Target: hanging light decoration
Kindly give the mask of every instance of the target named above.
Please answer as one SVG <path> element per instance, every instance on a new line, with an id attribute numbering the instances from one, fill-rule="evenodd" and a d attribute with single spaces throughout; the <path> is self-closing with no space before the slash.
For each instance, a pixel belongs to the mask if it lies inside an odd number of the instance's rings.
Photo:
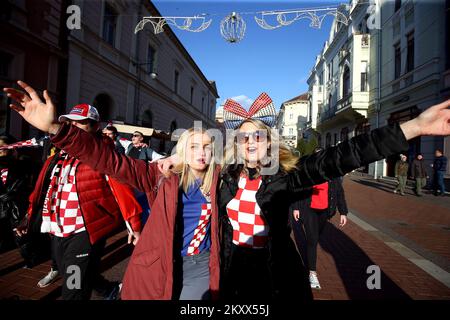
<path id="1" fill-rule="evenodd" d="M 240 15 L 235 12 L 231 12 L 233 13 L 224 18 L 221 22 L 220 27 L 221 35 L 227 42 L 232 43 L 236 43 L 240 41 L 244 38 L 246 27 L 246 22 L 242 19 Z"/>

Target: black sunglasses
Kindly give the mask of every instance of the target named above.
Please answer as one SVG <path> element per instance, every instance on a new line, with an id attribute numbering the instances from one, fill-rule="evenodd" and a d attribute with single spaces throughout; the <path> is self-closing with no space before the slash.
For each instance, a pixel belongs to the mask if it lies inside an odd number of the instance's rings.
<path id="1" fill-rule="evenodd" d="M 256 130 L 258 131 L 250 132 L 239 132 L 237 135 L 237 141 L 240 143 L 248 143 L 251 135 L 253 139 L 253 140 L 257 142 L 263 142 L 267 140 L 267 135 L 265 131 L 266 130 Z"/>

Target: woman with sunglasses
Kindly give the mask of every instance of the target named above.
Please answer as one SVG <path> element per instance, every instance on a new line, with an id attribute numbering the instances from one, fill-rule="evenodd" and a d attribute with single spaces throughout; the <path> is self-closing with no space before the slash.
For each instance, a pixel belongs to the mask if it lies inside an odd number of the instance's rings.
<path id="1" fill-rule="evenodd" d="M 51 134 L 51 139 L 54 145 L 70 154 L 100 173 L 106 174 L 145 192 L 152 206 L 152 213 L 133 252 L 124 277 L 121 299 L 154 299 L 165 300 L 169 299 L 196 300 L 213 298 L 217 296 L 219 284 L 219 250 L 217 209 L 215 195 L 220 168 L 215 166 L 211 138 L 203 129 L 189 129 L 180 136 L 176 151 L 184 160 L 175 169 L 176 174 L 164 179 L 158 170 L 157 163 L 151 163 L 119 154 L 109 145 L 68 123 L 55 123 L 55 108 L 47 92 L 44 90 L 45 104 L 39 97 L 33 88 L 20 81 L 18 83 L 29 94 L 10 88 L 5 89 L 9 97 L 16 101 L 19 105 L 11 105 L 25 120 L 40 130 Z"/>
<path id="2" fill-rule="evenodd" d="M 220 291 L 221 297 L 227 300 L 307 300 L 312 298 L 309 275 L 295 247 L 289 224 L 289 208 L 292 203 L 308 195 L 301 190 L 345 174 L 364 165 L 408 149 L 408 140 L 421 135 L 450 135 L 450 100 L 429 108 L 417 118 L 402 124 L 377 129 L 368 134 L 361 135 L 316 154 L 298 159 L 278 139 L 277 132 L 270 129 L 275 123 L 276 113 L 271 99 L 264 93 L 254 101 L 248 112 L 232 100 L 227 100 L 224 107 L 224 122 L 226 129 L 237 129 L 232 141 L 227 143 L 218 197 L 221 251 L 221 262 Z M 161 166 L 163 171 L 179 160 L 174 155 Z"/>

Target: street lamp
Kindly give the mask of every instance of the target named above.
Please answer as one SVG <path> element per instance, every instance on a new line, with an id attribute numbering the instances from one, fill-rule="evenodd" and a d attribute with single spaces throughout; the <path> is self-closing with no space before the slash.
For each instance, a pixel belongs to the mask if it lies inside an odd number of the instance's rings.
<path id="1" fill-rule="evenodd" d="M 139 106 L 140 100 L 140 91 L 141 77 L 140 66 L 153 64 L 153 62 L 144 62 L 140 63 L 138 62 L 132 61 L 132 63 L 134 67 L 138 67 L 137 70 L 137 88 L 135 92 L 135 97 L 134 110 L 135 112 L 134 116 L 135 122 L 137 119 L 137 111 Z M 158 74 L 153 69 L 151 73 L 150 71 L 150 76 L 153 80 L 157 78 Z M 151 68 L 154 69 L 154 66 Z"/>

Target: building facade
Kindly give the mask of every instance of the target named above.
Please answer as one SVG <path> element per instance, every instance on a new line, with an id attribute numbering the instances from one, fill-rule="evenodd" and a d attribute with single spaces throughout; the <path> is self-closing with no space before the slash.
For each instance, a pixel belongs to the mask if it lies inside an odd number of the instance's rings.
<path id="1" fill-rule="evenodd" d="M 56 0 L 28 1 L 24 0 L 2 0 L 0 4 L 0 35 L 2 42 L 0 49 L 0 88 L 17 86 L 16 81 L 20 79 L 26 81 L 41 93 L 44 89 L 48 90 L 54 101 L 59 108 L 58 112 L 62 112 L 65 99 L 67 76 L 67 28 L 63 27 L 65 23 L 64 16 L 68 1 Z M 17 113 L 10 110 L 9 106 L 11 102 L 1 89 L 0 94 L 0 135 L 6 135 L 18 140 L 22 140 L 39 135 L 38 131 L 24 121 Z"/>
<path id="2" fill-rule="evenodd" d="M 143 16 L 161 16 L 151 1 L 133 0 L 128 1 L 114 0 L 96 1 L 76 0 L 73 2 L 80 7 L 83 15 L 81 30 L 71 30 L 69 37 L 69 56 L 67 102 L 67 109 L 80 102 L 91 103 L 99 109 L 102 119 L 121 122 L 148 127 L 170 132 L 178 128 L 191 128 L 195 119 L 201 121 L 205 127 L 215 127 L 215 111 L 218 95 L 215 83 L 208 80 L 170 28 L 166 26 L 163 33 L 155 35 L 151 25 L 147 24 L 143 30 L 135 34 L 134 28 Z"/>
<path id="3" fill-rule="evenodd" d="M 373 79 L 380 84 L 376 91 L 371 92 L 371 101 L 369 109 L 369 120 L 372 128 L 392 123 L 401 123 L 415 117 L 429 107 L 449 97 L 450 86 L 449 35 L 450 24 L 449 11 L 450 1 L 422 1 L 404 0 L 402 1 L 383 1 L 381 8 L 381 30 L 377 31 L 376 38 L 381 38 L 381 45 L 379 50 L 373 49 L 374 54 L 379 53 L 378 57 L 372 62 L 371 67 L 374 72 Z M 409 161 L 419 152 L 423 153 L 424 159 L 428 166 L 434 160 L 434 152 L 436 148 L 443 149 L 446 156 L 450 156 L 450 146 L 448 138 L 436 137 L 420 137 L 410 142 L 408 151 Z M 392 157 L 370 166 L 370 173 L 376 176 L 393 176 L 395 163 L 398 157 Z M 431 167 L 429 171 L 431 177 Z"/>
<path id="4" fill-rule="evenodd" d="M 367 4 L 361 5 L 352 4 L 348 10 L 347 14 L 350 18 L 348 26 L 334 19 L 328 41 L 326 41 L 322 50 L 317 57 L 309 77 L 308 82 L 310 97 L 308 111 L 308 119 L 306 129 L 306 136 L 313 134 L 317 136 L 320 146 L 325 147 L 335 145 L 367 129 L 367 111 L 369 104 L 369 91 L 368 72 L 370 61 L 370 34 L 367 27 Z"/>
<path id="5" fill-rule="evenodd" d="M 303 94 L 282 103 L 278 116 L 277 121 L 277 129 L 279 129 L 282 138 L 286 145 L 296 148 L 299 137 L 302 137 L 304 128 L 307 120 L 308 108 L 308 93 L 303 93 Z"/>
<path id="6" fill-rule="evenodd" d="M 409 0 L 380 2 L 380 28 L 372 28 L 367 24 L 370 14 L 368 10 L 369 2 L 356 0 L 351 2 L 348 13 L 351 18 L 348 27 L 334 21 L 329 40 L 325 44 L 323 49 L 317 57 L 308 81 L 310 95 L 307 127 L 307 133 L 316 134 L 323 147 L 334 145 L 357 134 L 392 123 L 401 123 L 415 117 L 428 107 L 446 99 L 449 95 L 450 72 L 449 53 L 449 1 L 438 1 L 430 2 Z M 443 149 L 446 155 L 450 156 L 450 143 L 448 138 L 434 137 L 420 137 L 410 142 L 408 153 L 410 160 L 419 152 L 423 153 L 426 163 L 430 164 L 434 158 L 434 150 L 438 148 Z M 397 155 L 367 166 L 364 170 L 374 176 L 393 176 Z"/>

